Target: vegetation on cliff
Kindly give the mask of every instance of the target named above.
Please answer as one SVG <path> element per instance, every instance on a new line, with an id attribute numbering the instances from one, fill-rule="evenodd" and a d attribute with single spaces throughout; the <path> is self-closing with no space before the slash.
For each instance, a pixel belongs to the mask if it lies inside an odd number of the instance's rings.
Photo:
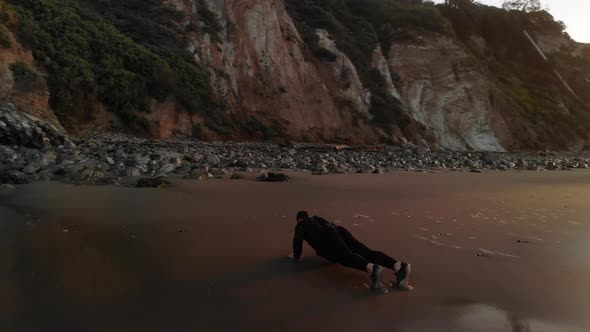
<path id="1" fill-rule="evenodd" d="M 202 28 L 201 26 L 202 31 L 211 35 L 212 40 L 219 42 L 221 42 L 221 38 L 219 35 L 223 29 L 216 14 L 211 10 L 205 0 L 198 0 L 199 8 L 199 13 L 200 19 L 203 23 Z"/>
<path id="2" fill-rule="evenodd" d="M 14 82 L 14 88 L 18 91 L 25 92 L 37 90 L 45 88 L 45 82 L 41 74 L 28 64 L 21 62 L 15 62 L 10 65 L 10 68 L 13 74 Z"/>
<path id="3" fill-rule="evenodd" d="M 11 33 L 10 32 L 6 27 L 4 24 L 0 24 L 0 46 L 3 47 L 8 48 L 12 47 Z"/>
<path id="4" fill-rule="evenodd" d="M 67 126 L 74 118 L 86 115 L 91 117 L 98 100 L 136 129 L 142 129 L 137 114 L 147 111 L 150 99 L 161 101 L 171 97 L 190 112 L 206 112 L 215 109 L 210 100 L 211 94 L 206 75 L 192 60 L 186 51 L 182 32 L 172 25 L 175 12 L 157 0 L 106 1 L 74 0 L 9 0 L 10 7 L 3 6 L 18 14 L 15 28 L 23 44 L 31 49 L 37 61 L 47 73 L 47 81 L 51 95 L 50 105 Z"/>

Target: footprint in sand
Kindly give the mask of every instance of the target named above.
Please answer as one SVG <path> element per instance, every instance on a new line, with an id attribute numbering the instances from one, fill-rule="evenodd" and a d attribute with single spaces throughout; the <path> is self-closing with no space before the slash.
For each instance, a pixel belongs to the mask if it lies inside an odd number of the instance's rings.
<path id="1" fill-rule="evenodd" d="M 490 256 L 500 256 L 514 258 L 519 258 L 519 256 L 517 256 L 501 252 L 487 249 L 479 248 L 478 251 L 479 253 Z"/>
<path id="2" fill-rule="evenodd" d="M 428 241 L 435 245 L 443 247 L 447 247 L 455 249 L 462 249 L 463 247 L 457 245 L 445 243 L 434 240 L 432 240 Z"/>

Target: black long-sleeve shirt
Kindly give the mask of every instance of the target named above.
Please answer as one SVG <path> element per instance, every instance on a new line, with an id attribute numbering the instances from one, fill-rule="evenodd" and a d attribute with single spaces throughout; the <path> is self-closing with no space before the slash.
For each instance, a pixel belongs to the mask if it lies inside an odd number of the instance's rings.
<path id="1" fill-rule="evenodd" d="M 302 221 L 298 222 L 295 228 L 295 234 L 293 240 L 293 249 L 294 259 L 298 260 L 301 258 L 303 241 L 305 240 L 316 252 L 320 252 L 322 245 L 322 235 L 336 225 L 320 217 L 314 216 L 315 217 L 308 218 Z"/>

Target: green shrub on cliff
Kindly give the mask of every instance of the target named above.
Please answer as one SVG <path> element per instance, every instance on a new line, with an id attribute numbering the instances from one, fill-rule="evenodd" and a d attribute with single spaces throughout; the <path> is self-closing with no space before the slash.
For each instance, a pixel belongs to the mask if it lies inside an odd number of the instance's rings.
<path id="1" fill-rule="evenodd" d="M 214 41 L 221 42 L 221 38 L 219 35 L 223 28 L 216 14 L 212 11 L 204 0 L 199 0 L 199 16 L 203 23 L 202 31 L 209 33 Z"/>
<path id="2" fill-rule="evenodd" d="M 25 63 L 21 62 L 17 62 L 10 65 L 10 68 L 12 72 L 14 81 L 14 88 L 19 91 L 24 92 L 33 91 L 39 89 L 45 88 L 45 82 L 41 74 L 29 65 Z"/>
<path id="3" fill-rule="evenodd" d="M 333 62 L 337 60 L 337 55 L 333 53 L 329 50 L 324 48 L 318 47 L 314 50 L 314 55 L 319 59 L 324 60 L 329 62 Z"/>
<path id="4" fill-rule="evenodd" d="M 2 24 L 0 24 L 0 46 L 7 48 L 13 47 L 12 46 L 11 32 Z"/>
<path id="5" fill-rule="evenodd" d="M 524 33 L 525 29 L 535 39 L 542 34 L 553 38 L 567 40 L 562 22 L 556 21 L 546 10 L 528 13 L 520 11 L 508 11 L 491 6 L 475 5 L 466 10 L 442 6 L 438 7 L 449 19 L 457 37 L 467 45 L 471 45 L 474 55 L 478 56 L 480 61 L 490 69 L 491 77 L 499 88 L 522 108 L 522 114 L 514 114 L 513 116 L 535 124 L 535 128 L 544 132 L 550 129 L 565 132 L 576 130 L 579 124 L 570 125 L 573 113 L 579 118 L 588 113 L 588 107 L 583 108 L 578 97 L 588 103 L 590 99 L 590 89 L 581 74 L 590 68 L 590 62 L 576 56 L 571 56 L 568 48 L 547 55 L 550 61 L 543 59 Z M 555 74 L 555 70 L 559 71 L 578 96 L 573 96 Z M 481 50 L 472 43 L 473 36 L 479 36 L 485 43 L 485 48 Z M 541 134 L 545 138 L 550 141 L 555 139 Z"/>
<path id="6" fill-rule="evenodd" d="M 249 118 L 243 125 L 244 130 L 250 135 L 255 136 L 259 135 L 263 140 L 269 140 L 276 136 L 275 130 L 267 126 L 258 120 L 254 118 Z"/>

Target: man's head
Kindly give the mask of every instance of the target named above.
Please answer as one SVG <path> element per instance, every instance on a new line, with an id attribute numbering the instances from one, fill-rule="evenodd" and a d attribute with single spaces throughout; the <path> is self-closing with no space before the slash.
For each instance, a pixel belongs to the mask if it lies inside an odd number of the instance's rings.
<path id="1" fill-rule="evenodd" d="M 309 215 L 307 211 L 302 211 L 304 210 L 297 212 L 297 222 L 300 222 L 305 220 L 309 218 Z"/>

